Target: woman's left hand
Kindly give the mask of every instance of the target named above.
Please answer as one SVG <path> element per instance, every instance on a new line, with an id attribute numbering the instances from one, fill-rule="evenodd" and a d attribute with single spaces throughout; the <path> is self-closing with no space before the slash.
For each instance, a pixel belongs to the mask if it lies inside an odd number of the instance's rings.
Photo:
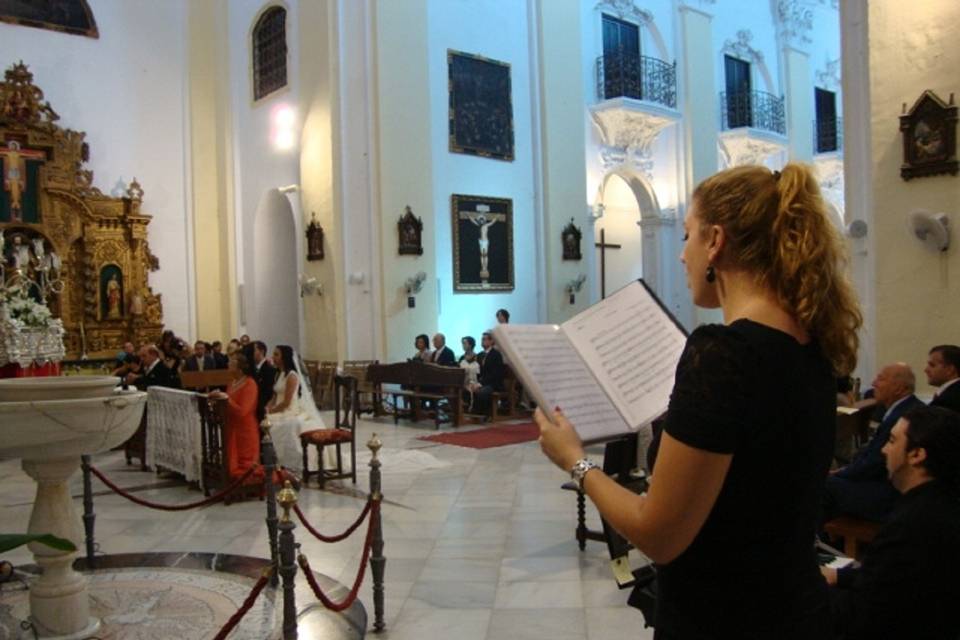
<path id="1" fill-rule="evenodd" d="M 540 436 L 539 441 L 543 452 L 552 462 L 564 471 L 569 472 L 577 461 L 584 457 L 584 450 L 580 439 L 572 424 L 568 421 L 559 409 L 555 410 L 552 421 L 538 408 L 534 415 L 534 419 L 540 428 Z"/>

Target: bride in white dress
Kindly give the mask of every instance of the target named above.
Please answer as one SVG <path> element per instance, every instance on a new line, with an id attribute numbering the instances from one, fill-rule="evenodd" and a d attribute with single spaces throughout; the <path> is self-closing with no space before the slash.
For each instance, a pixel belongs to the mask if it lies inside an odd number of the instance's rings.
<path id="1" fill-rule="evenodd" d="M 302 470 L 303 460 L 299 435 L 304 432 L 316 429 L 324 429 L 324 424 L 310 391 L 309 380 L 303 373 L 299 363 L 299 358 L 289 345 L 279 345 L 273 350 L 272 361 L 277 370 L 277 376 L 274 386 L 274 396 L 265 408 L 272 425 L 271 435 L 280 465 L 291 470 Z M 310 447 L 308 452 L 311 469 L 317 467 L 315 448 Z"/>

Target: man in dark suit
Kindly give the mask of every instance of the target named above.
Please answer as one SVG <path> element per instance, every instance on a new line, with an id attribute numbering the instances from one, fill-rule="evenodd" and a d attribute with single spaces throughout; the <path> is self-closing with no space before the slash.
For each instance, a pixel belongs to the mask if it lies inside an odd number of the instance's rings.
<path id="1" fill-rule="evenodd" d="M 158 386 L 174 388 L 180 388 L 179 378 L 176 372 L 167 367 L 163 361 L 159 349 L 154 345 L 146 345 L 141 352 L 142 369 L 140 374 L 129 373 L 125 380 L 127 384 L 133 384 L 138 390 L 143 391 L 152 386 Z"/>
<path id="2" fill-rule="evenodd" d="M 227 369 L 228 367 L 229 359 L 227 355 L 222 352 L 222 341 L 216 341 L 212 343 L 210 350 L 216 369 Z"/>
<path id="3" fill-rule="evenodd" d="M 267 357 L 267 347 L 265 343 L 258 340 L 247 345 L 244 349 L 251 354 L 255 369 L 254 376 L 258 386 L 258 399 L 257 414 L 258 420 L 263 420 L 266 414 L 266 406 L 274 395 L 274 386 L 276 375 L 276 370 Z"/>
<path id="4" fill-rule="evenodd" d="M 211 354 L 207 353 L 206 348 L 206 343 L 202 341 L 197 341 L 194 346 L 194 353 L 185 361 L 184 368 L 185 371 L 207 371 L 216 369 L 215 362 Z"/>
<path id="5" fill-rule="evenodd" d="M 837 570 L 822 566 L 821 570 L 830 586 L 831 607 L 838 637 L 850 640 L 888 638 L 956 639 L 960 633 L 960 618 L 954 609 L 960 597 L 960 583 L 956 578 L 960 570 L 960 501 L 957 494 L 960 483 L 960 415 L 941 407 L 919 406 L 906 413 L 895 425 L 883 450 L 889 479 L 900 495 L 889 519 L 870 544 L 859 568 L 848 567 Z"/>
<path id="6" fill-rule="evenodd" d="M 932 348 L 929 353 L 927 366 L 925 370 L 929 384 L 938 388 L 930 405 L 944 407 L 960 413 L 960 371 L 960 347 L 953 345 L 940 345 Z"/>
<path id="7" fill-rule="evenodd" d="M 473 411 L 487 413 L 490 409 L 493 393 L 504 390 L 504 383 L 505 369 L 502 355 L 495 347 L 494 341 L 491 333 L 485 331 L 482 335 L 481 343 L 483 350 L 483 356 L 482 360 L 478 357 L 480 361 L 480 370 L 478 376 L 478 383 L 471 389 L 474 393 Z"/>
<path id="8" fill-rule="evenodd" d="M 882 450 L 887 441 L 894 426 L 903 414 L 917 406 L 923 406 L 923 402 L 914 395 L 915 385 L 914 375 L 908 364 L 899 363 L 886 366 L 877 375 L 873 382 L 874 395 L 878 403 L 887 408 L 873 438 L 853 459 L 850 464 L 835 471 L 828 478 L 825 486 L 823 512 L 824 520 L 829 520 L 840 515 L 846 515 L 878 522 L 884 521 L 895 503 L 898 494 L 888 479 Z"/>
<path id="9" fill-rule="evenodd" d="M 432 341 L 435 349 L 430 359 L 432 363 L 444 366 L 458 366 L 454 352 L 450 348 L 445 345 L 445 337 L 443 333 L 438 333 L 433 336 Z"/>

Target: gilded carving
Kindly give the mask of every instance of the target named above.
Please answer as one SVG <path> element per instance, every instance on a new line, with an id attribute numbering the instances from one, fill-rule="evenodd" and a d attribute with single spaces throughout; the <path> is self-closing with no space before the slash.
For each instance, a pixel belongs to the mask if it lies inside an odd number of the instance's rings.
<path id="1" fill-rule="evenodd" d="M 58 310 L 66 332 L 64 340 L 68 358 L 110 356 L 128 339 L 137 343 L 157 339 L 163 324 L 161 297 L 149 288 L 148 273 L 159 269 L 159 259 L 150 251 L 146 231 L 152 217 L 141 212 L 144 188 L 134 179 L 120 198 L 108 196 L 95 186 L 93 172 L 83 166 L 90 156 L 84 133 L 63 128 L 55 124 L 60 118 L 33 83 L 33 76 L 22 62 L 7 69 L 0 85 L 0 146 L 9 157 L 14 150 L 26 161 L 26 179 L 16 186 L 29 220 L 15 221 L 8 197 L 0 193 L 0 229 L 27 228 L 48 237 L 54 251 L 64 258 L 62 273 L 64 289 L 57 304 L 50 307 Z M 100 277 L 106 265 L 116 265 L 118 286 L 122 286 L 122 293 L 113 305 L 106 299 L 105 313 L 101 313 Z M 103 287 L 108 296 L 114 290 L 109 273 Z"/>

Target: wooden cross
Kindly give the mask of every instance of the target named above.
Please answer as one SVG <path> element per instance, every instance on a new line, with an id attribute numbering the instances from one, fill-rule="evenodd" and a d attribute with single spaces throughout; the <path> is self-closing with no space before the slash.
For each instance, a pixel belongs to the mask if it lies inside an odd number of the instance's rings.
<path id="1" fill-rule="evenodd" d="M 606 249 L 621 249 L 623 245 L 617 244 L 609 244 L 605 242 L 605 229 L 600 229 L 600 243 L 595 243 L 595 247 L 600 249 L 601 277 L 601 298 L 605 299 L 605 253 Z"/>

